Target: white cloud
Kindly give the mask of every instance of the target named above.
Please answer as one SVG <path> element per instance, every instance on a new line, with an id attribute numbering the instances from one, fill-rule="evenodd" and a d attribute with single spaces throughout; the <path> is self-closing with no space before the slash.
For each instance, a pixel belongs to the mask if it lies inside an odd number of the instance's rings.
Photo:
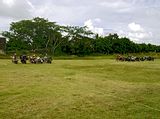
<path id="1" fill-rule="evenodd" d="M 3 3 L 8 6 L 11 7 L 15 4 L 15 0 L 2 0 Z"/>
<path id="2" fill-rule="evenodd" d="M 99 23 L 101 22 L 101 19 L 99 18 L 97 18 L 93 20 L 96 22 Z"/>
<path id="3" fill-rule="evenodd" d="M 93 21 L 100 22 L 101 20 L 98 18 L 97 18 L 92 21 L 91 19 L 88 20 L 84 22 L 84 26 L 87 26 L 90 31 L 91 29 L 91 31 L 100 35 L 104 35 L 104 29 L 102 28 L 96 27 L 93 25 Z"/>
<path id="4" fill-rule="evenodd" d="M 159 31 L 160 23 L 159 21 L 160 17 L 160 0 L 83 0 L 79 1 L 73 0 L 20 0 L 0 0 L 0 29 L 5 30 L 9 28 L 9 22 L 21 20 L 23 19 L 37 17 L 37 16 L 46 18 L 50 20 L 50 21 L 54 21 L 60 24 L 65 24 L 76 25 L 80 26 L 84 25 L 84 20 L 92 30 L 97 33 L 98 32 L 99 34 L 117 32 L 121 29 L 121 33 L 124 36 L 132 37 L 132 39 L 136 39 L 136 41 L 141 41 L 145 42 L 152 38 L 152 43 L 160 44 L 160 39 L 159 41 L 160 35 L 159 36 L 160 29 Z M 87 19 L 91 19 L 91 21 L 87 23 Z"/>
<path id="5" fill-rule="evenodd" d="M 118 0 L 117 2 L 113 2 L 113 0 L 108 0 L 110 1 L 105 1 L 98 3 L 102 6 L 112 8 L 116 8 L 116 9 L 120 8 L 124 8 L 129 7 L 129 4 L 123 0 Z"/>
<path id="6" fill-rule="evenodd" d="M 148 42 L 153 41 L 151 40 L 153 35 L 152 36 L 152 32 L 148 32 L 146 31 L 144 32 L 129 32 L 127 35 L 131 40 L 141 42 Z"/>
<path id="7" fill-rule="evenodd" d="M 29 5 L 29 0 L 1 0 L 0 3 L 1 7 L 0 8 L 0 17 L 6 17 L 6 20 L 8 17 L 8 19 L 12 18 L 13 19 L 19 19 L 30 18 L 32 16 L 30 11 L 32 8 L 30 3 Z"/>
<path id="8" fill-rule="evenodd" d="M 149 40 L 147 39 L 151 39 L 153 35 L 152 36 L 152 32 L 148 31 L 147 31 L 139 24 L 135 24 L 137 23 L 133 22 L 129 24 L 128 25 L 129 31 L 127 35 L 127 36 L 135 41 L 143 42 Z"/>
<path id="9" fill-rule="evenodd" d="M 118 33 L 121 37 L 127 37 L 131 39 L 133 41 L 139 43 L 146 42 L 147 43 L 151 42 L 151 40 L 153 37 L 153 33 L 143 28 L 140 24 L 137 24 L 134 22 L 128 24 L 128 29 L 124 30 L 119 30 Z"/>
<path id="10" fill-rule="evenodd" d="M 8 27 L 11 22 L 13 22 L 13 20 L 11 19 L 7 19 L 4 17 L 0 17 L 0 23 L 4 23 L 2 24 L 0 24 L 0 33 L 2 31 L 9 30 L 9 27 Z"/>
<path id="11" fill-rule="evenodd" d="M 133 22 L 129 24 L 128 23 L 128 27 L 131 31 L 136 32 L 143 32 L 144 30 L 141 26 L 140 24 L 137 24 Z"/>
<path id="12" fill-rule="evenodd" d="M 26 0 L 26 1 L 31 8 L 35 10 L 35 6 L 28 0 Z"/>
<path id="13" fill-rule="evenodd" d="M 145 38 L 145 37 L 149 35 L 146 33 L 135 33 L 129 32 L 128 35 L 130 38 L 135 39 L 138 41 L 141 39 Z"/>
<path id="14" fill-rule="evenodd" d="M 94 29 L 93 24 L 91 20 L 92 19 L 88 20 L 84 22 L 84 26 L 86 26 L 91 30 L 93 30 Z"/>

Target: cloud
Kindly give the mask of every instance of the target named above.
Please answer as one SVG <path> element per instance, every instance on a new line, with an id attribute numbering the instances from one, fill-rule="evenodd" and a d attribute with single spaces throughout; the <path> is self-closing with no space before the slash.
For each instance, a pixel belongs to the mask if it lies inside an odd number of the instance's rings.
<path id="1" fill-rule="evenodd" d="M 104 35 L 104 31 L 103 28 L 96 27 L 93 25 L 95 21 L 96 22 L 100 22 L 101 20 L 98 18 L 97 18 L 93 20 L 90 19 L 84 22 L 84 26 L 87 26 L 90 31 L 91 29 L 91 31 L 100 35 Z M 93 22 L 93 21 L 94 21 L 94 22 Z"/>
<path id="2" fill-rule="evenodd" d="M 15 1 L 13 0 L 2 0 L 3 3 L 8 6 L 11 7 L 15 4 Z"/>
<path id="3" fill-rule="evenodd" d="M 29 3 L 30 2 L 26 2 L 29 0 L 1 0 L 0 3 L 1 7 L 0 8 L 0 17 L 12 18 L 13 19 L 28 18 L 32 16 L 30 12 L 31 7 Z"/>
<path id="4" fill-rule="evenodd" d="M 28 0 L 26 0 L 27 4 L 33 9 L 35 10 L 35 6 Z"/>
<path id="5" fill-rule="evenodd" d="M 5 27 L 9 27 L 9 22 L 14 21 L 31 18 L 39 16 L 39 17 L 43 17 L 49 19 L 50 21 L 54 21 L 60 24 L 66 24 L 83 26 L 85 21 L 90 28 L 96 33 L 105 34 L 111 32 L 120 32 L 128 37 L 132 37 L 138 41 L 145 42 L 151 42 L 155 44 L 160 44 L 160 39 L 159 41 L 160 35 L 159 36 L 160 28 L 160 21 L 159 23 L 160 15 L 160 0 L 83 0 L 79 1 L 73 0 L 20 0 L 0 0 L 1 7 L 0 8 L 0 29 L 4 30 L 8 28 Z"/>
<path id="6" fill-rule="evenodd" d="M 144 30 L 140 25 L 133 22 L 129 24 L 128 25 L 129 29 L 134 32 L 143 32 Z"/>
<path id="7" fill-rule="evenodd" d="M 133 41 L 139 43 L 145 42 L 148 43 L 152 41 L 151 38 L 152 40 L 153 35 L 154 34 L 150 31 L 145 30 L 141 25 L 134 22 L 128 24 L 128 28 L 125 30 L 119 30 L 118 33 L 121 37 L 127 37 L 131 39 Z"/>
<path id="8" fill-rule="evenodd" d="M 147 41 L 151 36 L 152 38 L 152 33 L 150 32 L 136 32 L 132 33 L 134 32 L 129 32 L 127 36 L 132 40 L 138 42 L 145 42 L 145 39 Z M 149 41 L 151 41 L 150 39 Z"/>
<path id="9" fill-rule="evenodd" d="M 124 1 L 125 0 L 118 0 L 117 2 L 113 2 L 113 0 L 106 0 L 108 1 L 103 1 L 99 3 L 102 7 L 105 7 L 115 9 L 122 9 L 130 7 L 130 4 L 129 3 Z"/>
<path id="10" fill-rule="evenodd" d="M 11 19 L 7 19 L 4 17 L 0 17 L 0 23 L 4 23 L 2 24 L 0 24 L 0 32 L 5 30 L 9 30 L 9 27 L 8 27 L 11 22 L 13 22 L 13 20 Z"/>
<path id="11" fill-rule="evenodd" d="M 129 24 L 128 25 L 129 31 L 127 35 L 127 36 L 134 41 L 141 42 L 145 42 L 145 41 L 147 42 L 152 41 L 147 39 L 151 39 L 153 35 L 152 32 L 148 31 L 147 31 L 139 24 L 135 24 L 137 23 L 133 22 Z"/>

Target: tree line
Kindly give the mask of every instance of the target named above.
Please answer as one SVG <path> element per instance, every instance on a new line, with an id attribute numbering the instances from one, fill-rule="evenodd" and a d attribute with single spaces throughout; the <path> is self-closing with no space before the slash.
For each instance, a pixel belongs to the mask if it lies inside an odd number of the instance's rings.
<path id="1" fill-rule="evenodd" d="M 30 20 L 22 20 L 17 22 L 13 22 L 11 23 L 9 31 L 5 31 L 1 34 L 5 37 L 9 39 L 8 40 L 6 44 L 6 51 L 7 53 L 12 52 L 24 52 L 44 53 L 48 53 L 54 55 L 61 55 L 65 54 L 70 55 L 75 55 L 80 56 L 96 54 L 111 54 L 118 53 L 122 54 L 131 53 L 139 53 L 156 52 L 160 52 L 160 46 L 158 46 L 150 44 L 144 44 L 146 43 L 139 44 L 135 43 L 128 38 L 124 37 L 119 37 L 118 34 L 111 34 L 104 36 L 99 36 L 98 34 L 94 34 L 94 33 L 87 29 L 87 27 L 71 26 L 65 26 L 59 25 L 55 22 L 50 22 L 49 20 L 42 18 L 37 17 Z"/>

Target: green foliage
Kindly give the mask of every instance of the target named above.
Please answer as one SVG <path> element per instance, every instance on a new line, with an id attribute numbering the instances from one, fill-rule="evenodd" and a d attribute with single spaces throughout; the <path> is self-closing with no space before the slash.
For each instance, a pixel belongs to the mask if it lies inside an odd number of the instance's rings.
<path id="1" fill-rule="evenodd" d="M 133 42 L 129 39 L 125 37 L 119 37 L 118 34 L 109 34 L 108 36 L 100 37 L 96 34 L 94 34 L 89 30 L 85 27 L 73 26 L 62 26 L 58 25 L 54 22 L 51 22 L 46 19 L 37 17 L 30 20 L 23 20 L 16 22 L 11 23 L 10 30 L 8 31 L 3 32 L 3 36 L 7 37 L 9 40 L 6 45 L 6 51 L 9 52 L 20 52 L 24 50 L 29 51 L 27 52 L 44 53 L 48 53 L 54 55 L 54 54 L 58 55 L 58 52 L 60 56 L 60 54 L 73 55 L 81 56 L 95 54 L 110 54 L 119 53 L 121 54 L 136 53 L 160 52 L 160 46 L 149 44 L 141 43 L 143 44 L 137 44 Z"/>
<path id="2" fill-rule="evenodd" d="M 49 48 L 52 49 L 51 47 L 53 47 L 55 40 L 56 39 L 61 36 L 59 32 L 59 26 L 54 23 L 56 22 L 48 22 L 50 21 L 38 17 L 31 20 L 23 20 L 18 22 L 14 22 L 11 24 L 10 31 L 8 32 L 4 32 L 3 35 L 8 38 L 9 38 L 9 41 L 7 43 L 7 50 L 11 51 L 24 50 L 31 50 L 38 51 L 44 49 L 48 50 Z M 50 44 L 48 45 L 47 43 L 49 42 Z"/>
<path id="3" fill-rule="evenodd" d="M 75 27 L 67 26 L 67 28 L 66 26 L 64 30 L 66 34 L 67 35 L 63 38 L 65 38 L 65 44 L 62 45 L 62 51 L 63 51 L 68 54 L 73 55 L 83 56 L 86 55 L 91 54 L 93 51 L 93 39 L 89 37 L 94 34 L 90 31 L 86 29 L 88 28 L 84 27 L 80 27 L 76 26 Z"/>

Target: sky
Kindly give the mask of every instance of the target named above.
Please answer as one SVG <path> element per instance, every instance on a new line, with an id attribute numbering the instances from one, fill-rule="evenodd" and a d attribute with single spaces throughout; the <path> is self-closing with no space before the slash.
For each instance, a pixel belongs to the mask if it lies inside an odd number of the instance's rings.
<path id="1" fill-rule="evenodd" d="M 110 33 L 118 33 L 119 36 L 124 37 L 128 37 L 133 41 L 137 43 L 149 43 L 153 44 L 160 45 L 160 0 L 78 0 L 22 0 L 0 0 L 0 32 L 4 31 L 9 29 L 11 21 L 13 22 L 25 19 L 31 19 L 35 17 L 42 17 L 47 19 L 51 21 L 54 21 L 61 25 L 87 26 L 89 30 L 91 30 L 95 33 L 102 35 L 106 35 Z"/>

